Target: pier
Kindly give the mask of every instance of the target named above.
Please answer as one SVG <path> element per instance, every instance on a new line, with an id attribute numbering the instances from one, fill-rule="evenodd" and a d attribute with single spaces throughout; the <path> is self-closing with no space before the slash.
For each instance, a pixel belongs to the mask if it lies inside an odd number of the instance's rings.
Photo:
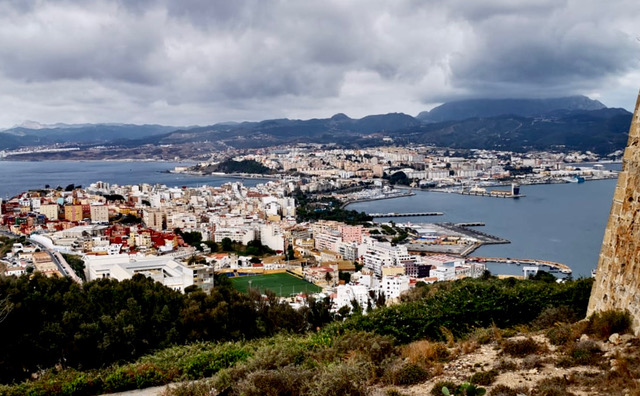
<path id="1" fill-rule="evenodd" d="M 341 206 L 341 208 L 345 208 L 349 205 L 355 203 L 383 200 L 396 198 L 407 197 L 417 195 L 413 192 L 410 191 L 406 192 L 389 193 L 376 195 L 365 197 L 360 197 L 346 200 Z"/>
<path id="2" fill-rule="evenodd" d="M 468 227 L 481 226 L 485 226 L 485 223 L 483 222 L 466 222 L 464 223 L 456 223 L 455 226 L 458 227 Z"/>
<path id="3" fill-rule="evenodd" d="M 442 216 L 444 212 L 423 212 L 403 213 L 391 212 L 389 213 L 369 213 L 368 215 L 375 218 L 394 217 L 408 217 L 429 216 Z"/>
<path id="4" fill-rule="evenodd" d="M 456 193 L 463 195 L 480 196 L 484 197 L 507 198 L 511 198 L 515 199 L 523 197 L 525 197 L 525 195 L 521 194 L 512 194 L 498 193 L 486 192 L 466 191 L 461 190 L 459 191 L 450 191 Z"/>
<path id="5" fill-rule="evenodd" d="M 564 264 L 549 261 L 545 260 L 527 259 L 502 258 L 494 257 L 467 257 L 468 262 L 469 261 L 486 262 L 493 263 L 514 264 L 519 266 L 524 265 L 531 266 L 546 267 L 550 268 L 550 272 L 559 272 L 566 275 L 570 275 L 572 271 L 570 267 Z"/>

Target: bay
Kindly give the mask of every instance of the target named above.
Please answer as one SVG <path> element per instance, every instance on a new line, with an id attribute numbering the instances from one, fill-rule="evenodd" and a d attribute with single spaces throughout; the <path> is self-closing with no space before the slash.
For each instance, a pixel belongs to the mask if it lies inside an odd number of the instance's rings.
<path id="1" fill-rule="evenodd" d="M 477 229 L 510 240 L 512 244 L 483 246 L 473 254 L 481 256 L 543 259 L 567 264 L 572 268 L 574 277 L 589 276 L 592 269 L 596 267 L 601 244 L 611 205 L 616 179 L 567 184 L 522 186 L 521 190 L 526 197 L 518 199 L 507 199 L 471 196 L 423 191 L 417 191 L 415 196 L 385 200 L 351 204 L 347 208 L 367 212 L 444 212 L 444 216 L 383 219 L 378 221 L 386 221 L 421 223 L 446 221 L 451 222 L 483 222 L 487 225 Z M 6 199 L 28 189 L 59 186 L 64 187 L 70 184 L 86 186 L 99 180 L 113 184 L 164 184 L 168 186 L 194 186 L 205 185 L 216 186 L 233 181 L 241 181 L 250 187 L 265 180 L 260 179 L 245 179 L 217 176 L 200 176 L 166 173 L 176 166 L 192 165 L 184 162 L 122 161 L 48 161 L 32 162 L 0 161 L 0 197 Z M 500 268 L 500 273 L 522 273 L 519 267 Z"/>
<path id="2" fill-rule="evenodd" d="M 511 244 L 483 246 L 474 252 L 475 256 L 541 259 L 567 264 L 572 268 L 574 277 L 587 277 L 596 266 L 617 180 L 612 179 L 579 183 L 532 185 L 522 186 L 521 191 L 526 197 L 515 199 L 470 196 L 448 193 L 417 191 L 415 196 L 351 204 L 347 208 L 370 213 L 408 212 L 444 212 L 443 216 L 432 217 L 382 218 L 376 221 L 387 221 L 419 223 L 438 222 L 484 222 L 486 226 L 476 227 L 480 231 L 510 240 Z M 498 273 L 522 274 L 522 269 L 516 266 L 503 265 L 489 269 L 498 268 Z"/>
<path id="3" fill-rule="evenodd" d="M 241 181 L 246 185 L 251 186 L 266 181 L 262 179 L 242 179 L 230 177 L 216 176 L 202 176 L 166 173 L 178 166 L 189 166 L 193 163 L 177 162 L 135 161 L 0 161 L 0 198 L 7 199 L 19 193 L 32 189 L 43 188 L 47 185 L 53 188 L 58 186 L 65 187 L 70 184 L 86 186 L 97 181 L 123 185 L 147 183 L 152 184 L 164 184 L 171 187 L 178 186 L 197 186 L 201 185 L 218 186 L 228 182 Z"/>

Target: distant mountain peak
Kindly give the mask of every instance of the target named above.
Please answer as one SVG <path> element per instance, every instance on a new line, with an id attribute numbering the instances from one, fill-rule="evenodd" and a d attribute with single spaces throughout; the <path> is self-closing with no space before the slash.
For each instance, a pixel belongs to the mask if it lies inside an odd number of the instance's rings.
<path id="1" fill-rule="evenodd" d="M 347 121 L 352 119 L 345 114 L 343 113 L 338 113 L 329 118 L 333 121 Z"/>
<path id="2" fill-rule="evenodd" d="M 46 128 L 49 126 L 40 123 L 36 121 L 29 120 L 25 120 L 20 124 L 13 127 L 16 128 L 21 128 L 37 130 Z"/>
<path id="3" fill-rule="evenodd" d="M 471 99 L 448 102 L 436 107 L 430 111 L 421 112 L 416 118 L 426 122 L 437 122 L 475 118 L 483 118 L 510 115 L 532 117 L 544 115 L 559 111 L 589 111 L 605 109 L 605 105 L 599 101 L 580 95 L 564 97 L 541 99 L 520 99 L 516 98 L 504 99 Z"/>

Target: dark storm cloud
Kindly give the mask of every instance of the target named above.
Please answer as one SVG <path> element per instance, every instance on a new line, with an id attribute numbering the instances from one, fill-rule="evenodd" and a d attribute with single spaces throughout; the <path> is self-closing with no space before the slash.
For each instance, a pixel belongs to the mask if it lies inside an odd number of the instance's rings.
<path id="1" fill-rule="evenodd" d="M 284 0 L 101 0 L 88 2 L 79 0 L 9 0 L 0 3 L 0 106 L 8 110 L 0 119 L 0 126 L 30 118 L 45 121 L 141 121 L 183 124 L 287 116 L 302 118 L 344 112 L 352 116 L 394 111 L 416 113 L 443 100 L 471 97 L 541 97 L 580 93 L 600 95 L 600 99 L 633 97 L 640 82 L 636 19 L 640 5 L 624 0 L 605 4 L 597 1 L 547 0 L 446 0 L 417 1 L 349 0 L 302 1 Z"/>
<path id="2" fill-rule="evenodd" d="M 48 3 L 40 7 L 29 8 L 27 12 L 15 12 L 0 28 L 0 69 L 7 77 L 23 80 L 28 82 L 84 79 L 107 80 L 118 80 L 144 84 L 151 84 L 159 76 L 154 73 L 151 55 L 160 50 L 161 38 L 151 18 L 132 21 L 129 15 L 121 13 L 114 7 L 79 8 L 61 1 Z"/>
<path id="3" fill-rule="evenodd" d="M 551 4 L 546 12 L 525 14 L 499 11 L 492 15 L 482 15 L 474 26 L 475 40 L 465 53 L 457 54 L 451 63 L 452 81 L 456 86 L 464 87 L 476 95 L 510 95 L 545 96 L 572 93 L 587 89 L 594 89 L 611 77 L 631 71 L 638 66 L 637 55 L 639 47 L 633 36 L 618 30 L 607 20 L 596 18 L 584 21 L 583 16 L 559 2 Z"/>

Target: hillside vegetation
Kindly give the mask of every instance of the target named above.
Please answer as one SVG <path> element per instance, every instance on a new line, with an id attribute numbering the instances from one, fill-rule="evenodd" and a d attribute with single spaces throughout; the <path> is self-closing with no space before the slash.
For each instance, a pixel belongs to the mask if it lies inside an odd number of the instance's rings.
<path id="1" fill-rule="evenodd" d="M 418 342 L 440 345 L 445 341 L 467 338 L 484 328 L 509 329 L 529 323 L 547 309 L 562 306 L 573 317 L 584 317 L 592 281 L 583 279 L 560 284 L 529 280 L 471 279 L 416 288 L 398 305 L 374 310 L 367 315 L 358 314 L 323 325 L 332 319 L 324 303 L 315 301 L 300 313 L 280 304 L 273 298 L 266 301 L 237 293 L 227 285 L 221 285 L 209 296 L 197 290 L 182 297 L 140 276 L 131 281 L 88 283 L 81 293 L 77 287 L 63 281 L 36 277 L 5 280 L 0 291 L 8 294 L 15 305 L 14 312 L 0 325 L 3 335 L 21 335 L 14 347 L 3 343 L 1 360 L 4 383 L 37 374 L 38 379 L 0 388 L 0 394 L 68 394 L 73 395 L 96 394 L 214 376 L 208 381 L 192 384 L 193 390 L 176 390 L 177 394 L 207 394 L 212 388 L 232 394 L 367 394 L 374 385 L 404 385 L 423 381 L 435 374 L 429 364 L 451 359 L 451 347 L 436 346 L 427 363 L 413 363 L 406 358 L 410 350 L 403 346 Z M 15 326 L 27 317 L 31 318 L 29 325 Z M 154 349 L 158 352 L 140 358 Z M 35 290 L 28 297 L 26 289 Z"/>

